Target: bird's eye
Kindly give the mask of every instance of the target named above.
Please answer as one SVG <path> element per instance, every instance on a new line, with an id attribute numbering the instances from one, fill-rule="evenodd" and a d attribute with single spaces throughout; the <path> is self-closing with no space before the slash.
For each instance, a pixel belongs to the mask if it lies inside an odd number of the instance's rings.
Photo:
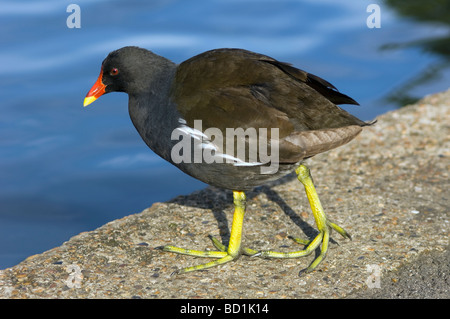
<path id="1" fill-rule="evenodd" d="M 110 75 L 114 76 L 118 74 L 119 72 L 118 68 L 112 68 L 110 72 Z"/>

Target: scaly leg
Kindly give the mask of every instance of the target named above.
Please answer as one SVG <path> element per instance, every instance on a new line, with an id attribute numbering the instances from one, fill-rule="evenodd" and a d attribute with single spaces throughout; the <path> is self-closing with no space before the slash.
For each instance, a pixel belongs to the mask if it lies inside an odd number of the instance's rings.
<path id="1" fill-rule="evenodd" d="M 312 241 L 308 241 L 292 238 L 297 242 L 301 244 L 307 245 L 305 249 L 300 251 L 288 252 L 262 251 L 255 254 L 252 256 L 259 256 L 267 258 L 296 258 L 306 256 L 310 254 L 322 244 L 320 254 L 310 265 L 304 272 L 308 273 L 314 270 L 325 257 L 328 249 L 328 246 L 331 229 L 335 229 L 339 233 L 345 238 L 351 238 L 349 234 L 342 228 L 332 222 L 328 221 L 319 199 L 319 197 L 315 189 L 309 170 L 305 165 L 302 164 L 295 170 L 299 181 L 304 185 L 306 194 L 310 204 L 319 232 L 319 233 Z"/>
<path id="2" fill-rule="evenodd" d="M 201 251 L 175 247 L 170 245 L 156 248 L 165 251 L 199 257 L 209 257 L 218 258 L 218 259 L 205 264 L 184 268 L 177 271 L 174 273 L 184 273 L 192 271 L 205 269 L 226 263 L 230 261 L 235 260 L 241 255 L 241 242 L 243 221 L 246 207 L 246 197 L 244 192 L 238 191 L 233 191 L 234 205 L 235 207 L 228 249 L 216 239 L 212 237 L 213 244 L 221 251 Z M 253 255 L 256 251 L 250 251 L 249 254 Z"/>
<path id="3" fill-rule="evenodd" d="M 237 191 L 233 191 L 234 204 L 235 208 L 230 237 L 229 246 L 227 247 L 214 237 L 210 236 L 214 246 L 220 251 L 203 251 L 193 250 L 171 246 L 156 247 L 165 251 L 199 257 L 203 257 L 218 258 L 218 259 L 205 264 L 184 268 L 174 273 L 184 273 L 192 271 L 205 269 L 226 263 L 230 261 L 235 260 L 242 254 L 250 256 L 258 256 L 266 258 L 296 258 L 306 256 L 310 254 L 322 244 L 320 254 L 310 265 L 304 272 L 308 273 L 314 270 L 325 257 L 327 253 L 330 233 L 333 228 L 345 238 L 352 238 L 344 229 L 328 220 L 323 209 L 316 191 L 308 168 L 302 164 L 296 170 L 297 176 L 299 180 L 304 186 L 319 232 L 319 234 L 312 240 L 305 240 L 291 237 L 295 242 L 307 246 L 303 250 L 291 252 L 259 251 L 247 248 L 241 248 L 241 243 L 243 220 L 246 207 L 246 197 L 244 192 Z"/>

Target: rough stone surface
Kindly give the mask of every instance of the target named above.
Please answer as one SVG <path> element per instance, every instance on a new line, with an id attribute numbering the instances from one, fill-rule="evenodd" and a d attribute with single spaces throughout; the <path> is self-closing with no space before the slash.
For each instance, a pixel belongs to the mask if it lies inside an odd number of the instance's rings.
<path id="1" fill-rule="evenodd" d="M 174 276 L 169 276 L 176 268 L 203 263 L 204 259 L 182 256 L 155 250 L 154 247 L 169 244 L 197 249 L 214 248 L 206 235 L 211 234 L 227 243 L 233 208 L 231 192 L 210 188 L 164 203 L 157 203 L 142 212 L 113 221 L 93 231 L 79 234 L 60 246 L 38 255 L 31 256 L 16 266 L 0 271 L 0 296 L 6 298 L 291 298 L 449 298 L 449 169 L 450 145 L 449 141 L 450 91 L 426 97 L 416 104 L 379 116 L 377 124 L 366 129 L 351 143 L 308 160 L 322 203 L 330 219 L 350 232 L 354 240 L 345 240 L 334 231 L 327 258 L 315 272 L 298 277 L 299 271 L 309 265 L 315 256 L 286 260 L 241 257 L 238 261 L 204 271 Z M 300 248 L 288 236 L 311 238 L 316 234 L 315 223 L 301 184 L 291 175 L 276 183 L 258 188 L 247 194 L 248 205 L 245 223 L 243 244 L 250 248 L 288 251 Z"/>

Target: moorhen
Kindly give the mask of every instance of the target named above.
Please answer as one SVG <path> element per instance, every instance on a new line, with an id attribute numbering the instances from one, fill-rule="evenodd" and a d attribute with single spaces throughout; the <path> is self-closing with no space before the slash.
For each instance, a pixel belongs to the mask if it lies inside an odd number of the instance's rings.
<path id="1" fill-rule="evenodd" d="M 157 154 L 191 176 L 211 185 L 232 190 L 235 208 L 228 247 L 211 236 L 212 242 L 219 251 L 200 251 L 171 246 L 157 247 L 162 250 L 199 257 L 218 258 L 213 261 L 196 266 L 180 269 L 177 273 L 204 269 L 234 260 L 242 254 L 267 258 L 295 258 L 308 255 L 321 245 L 320 253 L 309 266 L 299 273 L 311 272 L 324 259 L 328 246 L 330 233 L 333 228 L 345 238 L 351 238 L 347 231 L 327 219 L 315 189 L 309 169 L 301 162 L 305 159 L 347 143 L 359 134 L 364 126 L 371 125 L 355 117 L 337 106 L 337 104 L 359 104 L 351 98 L 341 93 L 330 83 L 319 77 L 267 56 L 241 49 L 215 49 L 195 56 L 178 65 L 146 49 L 130 46 L 111 52 L 102 63 L 100 75 L 84 100 L 85 107 L 103 94 L 111 92 L 126 92 L 129 96 L 129 114 L 135 127 L 146 144 Z M 258 251 L 241 246 L 242 228 L 246 204 L 245 192 L 266 182 L 278 179 L 294 170 L 299 180 L 304 186 L 319 232 L 313 240 L 293 239 L 298 243 L 305 245 L 304 249 L 292 252 Z"/>

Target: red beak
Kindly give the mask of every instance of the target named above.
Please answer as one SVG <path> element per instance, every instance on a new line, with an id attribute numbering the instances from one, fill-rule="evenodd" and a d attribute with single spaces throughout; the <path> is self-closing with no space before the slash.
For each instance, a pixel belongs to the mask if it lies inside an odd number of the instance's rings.
<path id="1" fill-rule="evenodd" d="M 105 89 L 106 87 L 102 82 L 103 69 L 101 69 L 100 75 L 95 83 L 87 94 L 84 100 L 83 106 L 86 106 L 90 104 L 100 97 L 102 95 L 105 93 Z"/>

